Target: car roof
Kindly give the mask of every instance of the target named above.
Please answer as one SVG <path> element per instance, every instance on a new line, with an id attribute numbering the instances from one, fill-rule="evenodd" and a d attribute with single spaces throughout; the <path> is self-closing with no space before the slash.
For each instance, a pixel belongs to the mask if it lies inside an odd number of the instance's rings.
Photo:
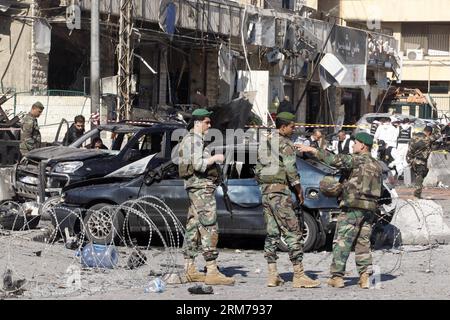
<path id="1" fill-rule="evenodd" d="M 185 125 L 175 122 L 162 123 L 160 122 L 141 122 L 137 121 L 135 122 L 113 123 L 98 126 L 98 130 L 105 130 L 115 132 L 137 132 L 149 128 L 175 129 L 185 127 Z"/>
<path id="2" fill-rule="evenodd" d="M 423 120 L 411 115 L 400 114 L 382 113 L 369 113 L 364 115 L 359 119 L 359 121 L 357 122 L 363 121 L 367 121 L 367 119 L 379 118 L 388 117 L 393 121 L 398 120 L 402 120 L 406 118 L 416 121 L 417 120 Z"/>

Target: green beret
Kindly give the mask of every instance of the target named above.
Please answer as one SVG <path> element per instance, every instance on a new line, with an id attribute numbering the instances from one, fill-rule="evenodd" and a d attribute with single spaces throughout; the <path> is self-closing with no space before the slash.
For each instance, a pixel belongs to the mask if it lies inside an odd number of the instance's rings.
<path id="1" fill-rule="evenodd" d="M 32 107 L 41 109 L 42 111 L 44 108 L 44 107 L 42 103 L 38 101 L 36 102 L 32 105 Z"/>
<path id="2" fill-rule="evenodd" d="M 373 136 L 365 132 L 360 132 L 356 134 L 355 139 L 364 144 L 369 146 L 373 145 Z"/>
<path id="3" fill-rule="evenodd" d="M 205 109 L 201 108 L 194 110 L 192 114 L 194 116 L 201 116 L 199 117 L 205 116 L 209 116 L 214 112 L 210 112 Z"/>
<path id="4" fill-rule="evenodd" d="M 276 118 L 282 119 L 280 120 L 291 121 L 295 121 L 295 115 L 289 112 L 282 112 L 278 114 L 277 113 Z"/>

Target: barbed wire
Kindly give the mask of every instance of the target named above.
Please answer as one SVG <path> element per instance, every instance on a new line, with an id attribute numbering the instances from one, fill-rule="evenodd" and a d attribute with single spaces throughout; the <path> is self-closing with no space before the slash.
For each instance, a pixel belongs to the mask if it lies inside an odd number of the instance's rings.
<path id="1" fill-rule="evenodd" d="M 53 206 L 46 201 L 41 210 L 43 214 L 50 216 L 54 227 L 42 244 L 36 243 L 35 246 L 45 246 L 40 250 L 39 259 L 47 257 L 34 266 L 34 272 L 24 271 L 20 261 L 24 250 L 17 250 L 26 248 L 20 241 L 31 241 L 12 232 L 5 234 L 9 238 L 6 247 L 6 263 L 3 270 L 12 270 L 16 277 L 27 279 L 26 283 L 19 288 L 7 292 L 3 289 L 1 293 L 9 295 L 25 290 L 25 295 L 44 297 L 61 296 L 70 296 L 84 292 L 91 294 L 98 292 L 109 291 L 113 288 L 137 288 L 142 289 L 152 277 L 159 276 L 165 281 L 174 273 L 178 273 L 180 268 L 176 261 L 180 256 L 180 248 L 185 229 L 167 205 L 161 200 L 155 197 L 149 196 L 135 200 L 128 201 L 119 206 L 108 206 L 99 210 L 72 210 L 56 205 L 56 199 L 51 199 Z M 104 216 L 103 222 L 110 223 L 112 235 L 118 235 L 117 242 L 114 241 L 114 237 L 103 245 L 115 247 L 120 257 L 118 264 L 109 269 L 92 269 L 79 267 L 84 245 L 88 241 L 87 233 L 90 227 L 85 223 L 84 216 L 95 213 Z M 45 279 L 41 279 L 41 275 L 47 270 L 54 269 L 54 256 L 61 256 L 59 260 L 67 262 L 66 268 L 74 267 L 85 273 L 93 272 L 98 277 L 102 278 L 99 286 L 98 281 L 94 281 L 94 286 L 86 278 L 79 290 L 68 290 L 61 292 L 55 292 L 59 288 L 64 287 L 64 281 L 65 272 L 57 272 L 51 277 L 47 274 Z M 131 237 L 131 232 L 128 227 L 129 219 L 142 219 L 139 223 L 147 226 L 147 231 L 148 242 L 141 250 Z M 80 224 L 80 231 L 77 236 L 77 246 L 76 251 L 68 251 L 65 247 L 71 244 L 72 239 L 66 237 L 62 225 L 71 217 L 76 219 Z M 134 252 L 143 253 L 146 257 L 164 255 L 163 259 L 148 259 L 141 261 L 143 265 L 131 272 L 124 264 L 128 259 L 121 259 L 124 255 L 128 256 Z M 165 221 L 165 235 L 152 219 L 150 213 L 151 209 Z M 152 246 L 152 236 L 154 232 L 162 242 L 163 248 L 161 252 L 156 251 Z M 119 214 L 124 216 L 122 233 L 117 230 L 113 222 Z M 25 213 L 21 204 L 10 202 L 10 207 L 14 205 L 18 216 Z M 64 247 L 60 248 L 53 245 L 60 236 L 64 243 Z M 148 268 L 154 268 L 155 264 L 160 266 L 160 270 L 156 272 Z M 114 277 L 109 278 L 101 275 L 104 273 L 109 274 L 115 273 Z M 29 224 L 25 224 L 20 230 L 29 229 Z M 122 243 L 125 247 L 116 247 L 115 243 Z M 57 215 L 56 210 L 63 211 L 63 215 Z"/>
<path id="2" fill-rule="evenodd" d="M 7 208 L 15 217 L 10 230 L 6 230 L 0 227 L 0 243 L 4 249 L 0 255 L 0 265 L 5 271 L 12 270 L 14 278 L 27 279 L 21 286 L 8 291 L 0 288 L 0 294 L 6 296 L 22 294 L 31 297 L 73 297 L 83 293 L 90 295 L 126 289 L 142 289 L 152 277 L 158 276 L 166 280 L 173 274 L 180 272 L 180 265 L 176 263 L 180 257 L 185 229 L 183 225 L 165 202 L 157 197 L 146 196 L 141 198 L 127 201 L 120 205 L 109 205 L 97 210 L 68 209 L 59 205 L 60 200 L 56 197 L 48 199 L 43 205 L 39 216 L 30 216 L 30 210 L 27 206 L 11 201 L 2 202 L 1 208 Z M 374 232 L 391 233 L 375 240 L 372 244 L 375 251 L 382 252 L 373 256 L 373 264 L 384 268 L 382 273 L 391 275 L 402 270 L 402 263 L 405 255 L 429 250 L 425 272 L 433 272 L 433 251 L 440 246 L 437 239 L 433 239 L 428 219 L 436 213 L 437 203 L 420 200 L 402 200 L 398 198 L 382 198 L 379 203 L 384 203 L 376 216 Z M 88 232 L 92 232 L 90 223 L 86 217 L 97 213 L 99 220 L 109 225 L 111 238 L 103 244 L 115 248 L 120 258 L 118 263 L 110 269 L 104 268 L 87 268 L 80 265 L 83 249 L 89 240 Z M 402 232 L 396 226 L 401 214 L 412 211 L 420 229 L 424 231 L 426 245 L 417 249 L 403 245 Z M 44 237 L 43 242 L 36 242 L 30 247 L 30 239 L 25 236 L 31 233 L 33 224 L 44 216 L 49 217 L 53 224 Z M 73 241 L 72 236 L 67 237 L 66 231 L 62 229 L 68 220 L 75 218 L 79 223 L 79 231 L 76 237 L 76 251 L 66 249 Z M 146 230 L 146 245 L 140 245 L 132 236 L 131 225 L 133 221 Z M 131 271 L 126 265 L 127 259 L 134 252 L 149 258 L 142 262 L 142 266 Z M 71 288 L 67 281 L 71 274 L 69 270 L 79 270 L 80 278 L 80 287 Z M 332 253 L 328 251 L 325 256 L 317 261 L 315 266 L 330 258 Z M 153 247 L 154 233 L 163 245 Z M 123 220 L 123 225 L 118 225 L 113 222 L 120 216 Z M 388 266 L 392 261 L 392 255 L 398 255 L 392 265 Z M 63 241 L 64 246 L 55 246 L 55 243 Z M 29 253 L 30 248 L 37 251 Z M 115 247 L 120 242 L 123 246 Z M 55 270 L 50 275 L 48 270 Z"/>

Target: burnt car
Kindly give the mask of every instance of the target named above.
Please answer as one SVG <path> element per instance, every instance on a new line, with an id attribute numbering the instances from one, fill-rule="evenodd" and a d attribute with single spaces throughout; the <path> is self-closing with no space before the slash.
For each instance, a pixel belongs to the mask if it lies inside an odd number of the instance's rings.
<path id="1" fill-rule="evenodd" d="M 154 155 L 170 146 L 171 132 L 184 126 L 180 123 L 174 122 L 163 123 L 159 122 L 147 122 L 138 124 L 124 123 L 115 123 L 99 126 L 91 130 L 68 146 L 51 146 L 32 150 L 18 163 L 15 169 L 13 185 L 17 198 L 21 200 L 42 202 L 51 197 L 60 195 L 62 188 L 71 184 L 88 179 L 103 177 L 118 170 L 132 170 L 136 163 L 142 159 Z M 90 148 L 92 141 L 96 137 L 101 137 L 104 141 L 108 140 L 109 148 L 103 149 L 96 149 Z"/>
<path id="2" fill-rule="evenodd" d="M 150 226 L 133 214 L 126 219 L 119 209 L 112 217 L 111 212 L 103 209 L 151 195 L 160 199 L 172 210 L 181 223 L 185 226 L 189 202 L 183 181 L 178 175 L 177 165 L 171 161 L 170 153 L 156 155 L 158 158 L 151 159 L 144 173 L 136 176 L 107 177 L 73 184 L 63 190 L 63 203 L 54 208 L 55 214 L 53 223 L 63 233 L 78 234 L 83 229 L 89 241 L 100 243 L 108 243 L 122 237 L 124 232 L 149 232 Z M 227 148 L 227 152 L 232 152 L 234 157 L 223 165 L 223 184 L 216 189 L 216 197 L 218 220 L 221 234 L 244 236 L 265 236 L 265 225 L 263 215 L 262 199 L 259 186 L 255 178 L 255 165 L 248 159 L 256 159 L 257 144 L 243 146 L 232 146 Z M 327 197 L 319 190 L 319 183 L 324 176 L 332 176 L 339 180 L 340 175 L 339 171 L 313 159 L 304 160 L 297 156 L 297 165 L 301 177 L 305 201 L 303 206 L 297 206 L 296 210 L 303 232 L 305 251 L 316 250 L 323 247 L 333 233 L 337 216 L 340 212 L 337 198 Z M 385 183 L 379 211 L 386 215 L 391 214 L 390 203 L 395 191 Z M 148 211 L 146 213 L 160 230 L 165 230 L 167 225 L 163 217 Z M 281 250 L 286 248 L 282 239 Z M 227 206 L 227 197 L 230 201 Z"/>

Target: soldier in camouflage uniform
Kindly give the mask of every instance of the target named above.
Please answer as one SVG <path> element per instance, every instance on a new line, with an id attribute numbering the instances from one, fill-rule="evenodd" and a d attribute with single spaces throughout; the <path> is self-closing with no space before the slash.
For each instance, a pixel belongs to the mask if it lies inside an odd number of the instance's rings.
<path id="1" fill-rule="evenodd" d="M 40 148 L 41 144 L 41 136 L 38 125 L 37 119 L 41 114 L 44 108 L 41 102 L 37 102 L 32 105 L 31 111 L 22 119 L 21 130 L 21 136 L 20 149 L 22 156 L 26 155 L 30 151 L 34 149 Z"/>
<path id="2" fill-rule="evenodd" d="M 183 139 L 179 147 L 179 174 L 184 180 L 190 203 L 186 227 L 184 257 L 186 277 L 189 282 L 203 281 L 209 285 L 234 285 L 234 278 L 227 277 L 218 271 L 216 260 L 218 256 L 217 246 L 218 240 L 218 230 L 215 195 L 216 183 L 219 173 L 216 163 L 223 162 L 225 157 L 221 154 L 211 156 L 204 145 L 204 137 L 210 126 L 210 112 L 204 109 L 196 109 L 192 114 L 192 119 L 188 128 L 192 127 L 189 132 Z M 198 272 L 194 261 L 201 246 L 207 269 L 207 274 Z"/>
<path id="3" fill-rule="evenodd" d="M 334 155 L 322 149 L 317 149 L 306 146 L 298 146 L 299 151 L 312 153 L 320 160 L 334 167 L 350 170 L 349 178 L 343 183 L 342 193 L 340 197 L 340 207 L 342 211 L 338 217 L 333 245 L 333 258 L 331 266 L 331 278 L 327 281 L 330 286 L 340 288 L 344 287 L 343 277 L 345 272 L 346 263 L 352 248 L 355 244 L 355 261 L 360 278 L 358 284 L 365 289 L 369 288 L 369 279 L 372 263 L 370 248 L 370 236 L 378 200 L 381 196 L 382 178 L 382 168 L 376 159 L 371 157 L 371 147 L 373 143 L 373 137 L 367 133 L 357 133 L 353 148 L 354 154 L 350 155 Z"/>
<path id="4" fill-rule="evenodd" d="M 260 185 L 262 196 L 263 211 L 267 232 L 264 249 L 264 255 L 268 263 L 269 272 L 267 286 L 272 287 L 280 286 L 283 282 L 279 276 L 276 265 L 278 244 L 281 236 L 285 239 L 289 250 L 289 257 L 294 267 L 293 288 L 299 288 L 303 287 L 310 288 L 320 286 L 320 281 L 310 279 L 304 272 L 302 261 L 303 257 L 303 250 L 302 235 L 298 220 L 293 207 L 291 188 L 295 190 L 300 202 L 303 203 L 303 197 L 299 174 L 296 165 L 296 153 L 292 141 L 289 139 L 294 129 L 294 115 L 288 112 L 282 112 L 276 116 L 276 125 L 277 131 L 261 142 L 258 152 L 258 162 L 256 168 L 256 177 Z"/>
<path id="5" fill-rule="evenodd" d="M 431 148 L 433 143 L 439 138 L 439 134 L 433 134 L 432 127 L 426 126 L 423 132 L 415 133 L 409 143 L 406 159 L 412 170 L 415 176 L 416 189 L 414 192 L 414 196 L 421 199 L 421 195 L 423 186 L 423 181 L 426 176 L 428 172 L 427 164 L 428 158 L 431 152 Z"/>

